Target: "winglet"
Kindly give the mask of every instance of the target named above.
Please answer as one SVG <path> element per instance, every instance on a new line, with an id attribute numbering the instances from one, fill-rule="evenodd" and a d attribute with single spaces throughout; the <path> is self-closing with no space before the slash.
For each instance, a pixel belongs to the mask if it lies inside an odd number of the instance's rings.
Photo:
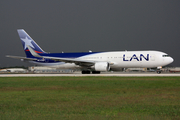
<path id="1" fill-rule="evenodd" d="M 37 54 L 28 44 L 27 47 L 32 55 L 35 57 L 37 57 L 44 58 L 38 54 Z"/>

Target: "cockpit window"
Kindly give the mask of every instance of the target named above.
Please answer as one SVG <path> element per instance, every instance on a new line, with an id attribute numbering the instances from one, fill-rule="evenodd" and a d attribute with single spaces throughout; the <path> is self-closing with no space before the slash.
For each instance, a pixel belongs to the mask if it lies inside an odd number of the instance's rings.
<path id="1" fill-rule="evenodd" d="M 171 57 L 168 55 L 163 55 L 163 57 Z"/>

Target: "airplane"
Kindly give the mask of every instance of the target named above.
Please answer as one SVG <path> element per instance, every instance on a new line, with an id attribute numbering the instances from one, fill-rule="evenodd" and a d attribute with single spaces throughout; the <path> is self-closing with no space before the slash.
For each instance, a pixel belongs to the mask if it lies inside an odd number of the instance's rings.
<path id="1" fill-rule="evenodd" d="M 121 51 L 99 52 L 93 52 L 91 51 L 87 52 L 65 53 L 53 53 L 45 52 L 30 36 L 26 33 L 24 29 L 18 29 L 17 31 L 18 33 L 23 46 L 24 52 L 25 50 L 26 57 L 14 56 L 7 55 L 6 57 L 20 59 L 23 61 L 27 61 L 31 63 L 43 66 L 56 67 L 56 68 L 69 69 L 73 69 L 77 70 L 78 69 L 82 71 L 82 74 L 100 74 L 100 72 L 109 71 L 119 71 L 123 69 L 121 68 L 156 68 L 157 66 L 157 73 L 161 73 L 161 70 L 162 66 L 166 66 L 174 61 L 172 57 L 171 57 L 167 54 L 163 52 L 151 50 L 141 51 Z"/>

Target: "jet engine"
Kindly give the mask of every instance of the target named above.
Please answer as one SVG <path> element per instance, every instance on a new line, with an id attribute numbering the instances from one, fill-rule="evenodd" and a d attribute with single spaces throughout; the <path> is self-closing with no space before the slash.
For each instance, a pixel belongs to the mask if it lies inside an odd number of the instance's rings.
<path id="1" fill-rule="evenodd" d="M 110 67 L 108 62 L 97 62 L 97 64 L 96 62 L 94 66 L 95 70 L 96 71 L 107 71 L 111 68 Z"/>

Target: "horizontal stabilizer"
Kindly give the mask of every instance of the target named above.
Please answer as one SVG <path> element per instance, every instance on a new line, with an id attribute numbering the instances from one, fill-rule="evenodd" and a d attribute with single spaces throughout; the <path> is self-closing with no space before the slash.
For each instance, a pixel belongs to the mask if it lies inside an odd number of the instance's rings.
<path id="1" fill-rule="evenodd" d="M 29 58 L 25 57 L 17 56 L 6 55 L 6 57 L 17 59 L 30 60 L 38 60 L 35 58 Z"/>

